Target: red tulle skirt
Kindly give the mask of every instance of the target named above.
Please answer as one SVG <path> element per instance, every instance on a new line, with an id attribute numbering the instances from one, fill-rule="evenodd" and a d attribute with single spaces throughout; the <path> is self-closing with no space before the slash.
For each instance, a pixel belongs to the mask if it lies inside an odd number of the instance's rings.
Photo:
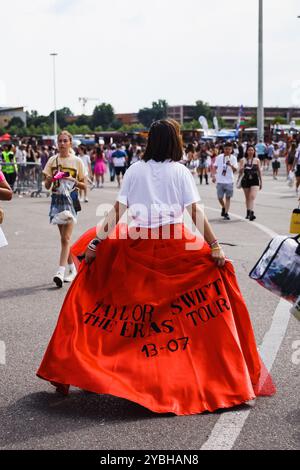
<path id="1" fill-rule="evenodd" d="M 150 230 L 144 229 L 130 237 L 131 230 L 126 226 L 119 224 L 112 235 L 97 247 L 97 256 L 94 262 L 89 266 L 79 260 L 90 240 L 95 237 L 96 228 L 89 230 L 72 246 L 72 254 L 80 270 L 68 292 L 61 310 L 57 325 L 37 374 L 41 378 L 59 384 L 68 384 L 100 394 L 109 394 L 130 400 L 159 413 L 171 412 L 181 416 L 235 406 L 261 395 L 271 395 L 275 393 L 275 387 L 259 356 L 248 311 L 238 286 L 233 266 L 228 260 L 223 268 L 217 268 L 211 257 L 209 246 L 200 238 L 196 238 L 181 224 L 172 227 L 169 239 L 163 238 L 161 229 L 154 230 L 149 240 Z M 198 244 L 197 249 L 189 249 L 196 240 Z"/>

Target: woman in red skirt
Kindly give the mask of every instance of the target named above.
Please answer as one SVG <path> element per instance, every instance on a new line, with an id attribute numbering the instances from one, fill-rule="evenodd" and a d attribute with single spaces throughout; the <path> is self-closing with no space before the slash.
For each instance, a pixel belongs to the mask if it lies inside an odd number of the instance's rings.
<path id="1" fill-rule="evenodd" d="M 72 253 L 79 266 L 79 271 L 66 296 L 56 328 L 37 375 L 53 384 L 61 392 L 67 394 L 70 385 L 101 394 L 110 394 L 130 400 L 159 413 L 169 412 L 184 415 L 231 407 L 251 400 L 260 395 L 271 395 L 276 391 L 260 360 L 248 312 L 238 286 L 232 264 L 227 260 L 198 202 L 199 196 L 194 180 L 188 169 L 179 163 L 182 157 L 182 146 L 178 124 L 171 120 L 160 120 L 151 126 L 147 147 L 142 161 L 135 163 L 127 171 L 115 205 L 107 215 L 101 227 L 91 229 L 78 240 L 72 248 Z M 200 234 L 196 235 L 183 224 L 183 215 L 186 208 Z M 128 211 L 131 218 L 130 224 L 119 222 Z"/>

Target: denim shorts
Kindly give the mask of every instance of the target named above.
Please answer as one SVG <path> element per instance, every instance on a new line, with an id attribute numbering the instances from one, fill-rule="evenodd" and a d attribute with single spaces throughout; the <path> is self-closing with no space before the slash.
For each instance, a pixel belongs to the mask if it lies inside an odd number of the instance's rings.
<path id="1" fill-rule="evenodd" d="M 233 196 L 233 192 L 234 184 L 232 183 L 230 184 L 226 183 L 218 183 L 217 186 L 217 195 L 219 199 L 223 199 L 225 195 L 227 198 L 231 198 Z"/>

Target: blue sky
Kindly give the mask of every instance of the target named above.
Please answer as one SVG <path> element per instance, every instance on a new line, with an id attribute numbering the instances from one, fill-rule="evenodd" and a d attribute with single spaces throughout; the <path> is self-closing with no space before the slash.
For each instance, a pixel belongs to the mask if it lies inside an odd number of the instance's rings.
<path id="1" fill-rule="evenodd" d="M 53 51 L 58 52 L 56 63 L 57 75 L 57 107 L 68 106 L 76 113 L 81 113 L 80 96 L 92 97 L 112 104 L 117 112 L 132 112 L 149 105 L 153 100 L 164 98 L 171 104 L 193 104 L 198 98 L 213 104 L 256 105 L 257 95 L 257 0 L 31 0 L 27 2 L 20 0 L 11 0 L 3 6 L 0 20 L 2 41 L 6 37 L 5 46 L 1 52 L 0 85 L 0 105 L 23 105 L 47 115 L 53 108 L 52 62 L 49 53 Z M 276 106 L 300 105 L 300 69 L 298 55 L 300 40 L 300 0 L 264 0 L 265 22 L 265 104 Z M 92 111 L 96 101 L 87 104 L 87 112 Z"/>

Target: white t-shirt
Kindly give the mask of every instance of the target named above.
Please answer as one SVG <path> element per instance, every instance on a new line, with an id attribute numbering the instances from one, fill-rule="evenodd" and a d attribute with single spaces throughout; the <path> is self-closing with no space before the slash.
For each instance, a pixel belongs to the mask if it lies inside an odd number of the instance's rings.
<path id="1" fill-rule="evenodd" d="M 25 163 L 26 163 L 26 151 L 19 148 L 17 148 L 16 150 L 15 159 L 16 157 L 16 162 L 20 164 Z"/>
<path id="2" fill-rule="evenodd" d="M 234 174 L 232 168 L 228 166 L 226 168 L 226 175 L 223 175 L 223 170 L 225 169 L 226 159 L 225 154 L 221 154 L 217 156 L 213 167 L 217 168 L 216 175 L 216 179 L 217 183 L 226 184 L 233 184 L 234 182 Z M 238 167 L 237 159 L 235 155 L 232 155 L 229 157 L 231 165 L 233 165 L 236 170 Z"/>
<path id="3" fill-rule="evenodd" d="M 89 165 L 91 165 L 91 160 L 89 155 L 87 154 L 83 155 L 79 155 L 79 157 L 82 161 L 84 165 L 85 170 L 85 174 L 88 175 L 89 171 Z"/>
<path id="4" fill-rule="evenodd" d="M 200 201 L 200 197 L 194 180 L 188 169 L 183 165 L 177 162 L 173 162 L 169 160 L 164 162 L 157 162 L 151 160 L 147 162 L 140 161 L 133 164 L 126 172 L 123 181 L 122 186 L 117 198 L 119 202 L 129 207 L 129 212 L 133 220 L 133 226 L 153 228 L 169 224 L 182 223 L 184 209 L 191 204 Z"/>

